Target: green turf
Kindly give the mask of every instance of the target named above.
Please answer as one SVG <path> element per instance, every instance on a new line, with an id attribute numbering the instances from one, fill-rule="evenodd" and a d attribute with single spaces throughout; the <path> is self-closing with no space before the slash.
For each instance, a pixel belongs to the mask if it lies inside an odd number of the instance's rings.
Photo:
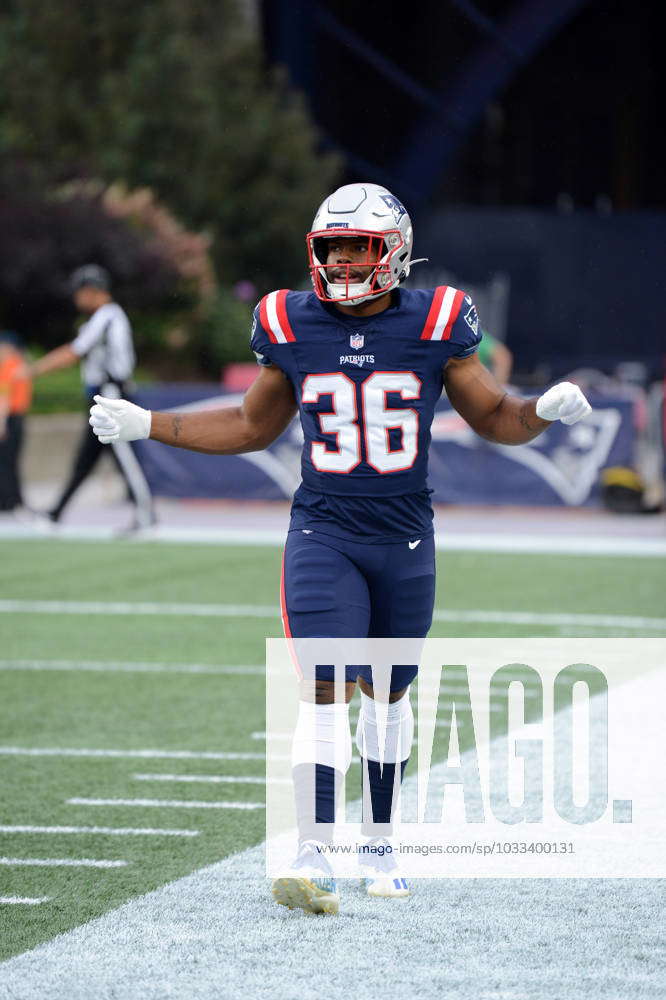
<path id="1" fill-rule="evenodd" d="M 0 542 L 0 595 L 23 599 L 176 601 L 210 603 L 276 604 L 281 556 L 280 547 L 198 545 L 77 542 L 54 540 Z M 585 612 L 663 616 L 666 570 L 662 560 L 622 557 L 452 552 L 438 554 L 438 607 L 561 612 Z"/>
<path id="2" fill-rule="evenodd" d="M 17 615 L 10 620 L 5 616 L 0 616 L 0 657 L 92 660 L 151 661 L 245 664 L 263 663 L 266 634 L 281 636 L 278 613 L 273 621 L 252 619 L 225 619 L 149 616 L 144 617 L 96 616 Z"/>
<path id="3" fill-rule="evenodd" d="M 51 903 L 35 907 L 0 907 L 0 957 L 5 957 L 82 922 L 128 899 L 264 838 L 264 812 L 159 808 L 67 806 L 69 797 L 138 798 L 263 801 L 263 787 L 250 785 L 219 786 L 138 782 L 132 778 L 136 772 L 263 775 L 262 761 L 208 761 L 0 757 L 2 796 L 0 824 L 154 827 L 201 830 L 197 838 L 80 835 L 0 834 L 0 855 L 26 857 L 80 857 L 128 860 L 126 869 L 92 870 L 0 867 L 0 896 L 55 896 Z M 2 677 L 2 743 L 23 746 L 259 751 L 263 744 L 250 740 L 250 731 L 264 729 L 263 682 L 261 677 L 169 676 L 148 674 L 4 673 Z"/>
<path id="4" fill-rule="evenodd" d="M 263 761 L 147 760 L 0 756 L 0 824 L 143 826 L 200 830 L 197 838 L 160 838 L 75 835 L 0 834 L 0 857 L 81 857 L 128 860 L 127 868 L 104 870 L 0 867 L 0 896 L 54 896 L 53 902 L 34 907 L 0 906 L 0 959 L 23 950 L 102 913 L 124 901 L 264 839 L 264 812 L 67 805 L 69 797 L 140 798 L 263 801 L 263 786 L 149 783 L 134 780 L 136 772 L 263 775 Z M 277 599 L 281 552 L 279 548 L 161 544 L 80 542 L 53 540 L 0 542 L 0 599 L 197 603 L 275 606 L 274 618 L 104 615 L 0 614 L 0 660 L 44 660 L 224 664 L 262 664 L 265 635 L 281 636 Z M 264 728 L 264 686 L 262 676 L 160 674 L 0 669 L 0 744 L 16 746 L 259 752 L 263 746 L 250 733 Z M 663 616 L 666 573 L 659 559 L 448 553 L 438 556 L 438 608 Z M 436 622 L 432 636 L 567 634 L 564 628 L 463 625 Z"/>

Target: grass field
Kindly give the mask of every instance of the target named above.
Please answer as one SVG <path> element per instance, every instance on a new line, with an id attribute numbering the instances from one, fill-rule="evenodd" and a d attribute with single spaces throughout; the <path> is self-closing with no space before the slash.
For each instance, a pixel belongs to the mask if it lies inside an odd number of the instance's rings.
<path id="1" fill-rule="evenodd" d="M 281 555 L 279 548 L 117 542 L 107 543 L 43 540 L 0 542 L 0 960 L 10 957 L 154 888 L 260 842 L 264 838 L 263 775 L 264 683 L 262 669 L 265 636 L 281 636 L 276 597 Z M 432 636 L 501 635 L 666 635 L 664 604 L 666 573 L 659 559 L 458 553 L 439 555 L 437 610 Z M 32 903 L 2 902 L 11 899 L 44 900 Z"/>

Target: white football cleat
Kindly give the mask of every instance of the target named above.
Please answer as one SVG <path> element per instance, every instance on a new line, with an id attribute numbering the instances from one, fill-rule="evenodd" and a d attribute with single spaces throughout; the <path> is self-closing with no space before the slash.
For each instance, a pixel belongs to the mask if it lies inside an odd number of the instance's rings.
<path id="1" fill-rule="evenodd" d="M 375 898 L 405 898 L 411 894 L 406 881 L 399 873 L 390 842 L 384 837 L 378 837 L 368 841 L 358 853 L 359 865 L 363 876 L 362 880 L 368 895 Z"/>
<path id="2" fill-rule="evenodd" d="M 303 841 L 300 846 L 297 857 L 292 866 L 289 875 L 275 879 L 272 884 L 272 894 L 277 903 L 286 906 L 290 909 L 299 908 L 307 912 L 330 914 L 338 914 L 340 900 L 335 879 L 330 865 L 323 852 L 317 849 L 322 846 L 315 841 Z"/>

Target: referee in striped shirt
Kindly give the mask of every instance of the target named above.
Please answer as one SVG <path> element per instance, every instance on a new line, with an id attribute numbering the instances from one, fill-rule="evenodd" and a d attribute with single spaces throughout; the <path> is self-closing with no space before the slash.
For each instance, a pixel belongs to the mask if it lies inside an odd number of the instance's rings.
<path id="1" fill-rule="evenodd" d="M 74 340 L 53 350 L 33 364 L 31 372 L 34 378 L 80 362 L 87 400 L 86 422 L 69 479 L 57 503 L 47 515 L 54 523 L 59 521 L 68 502 L 94 468 L 104 448 L 88 424 L 88 410 L 95 394 L 120 398 L 131 392 L 130 381 L 136 362 L 130 323 L 124 310 L 113 300 L 110 290 L 110 277 L 106 269 L 90 263 L 77 269 L 70 278 L 71 293 L 78 309 L 90 318 L 81 326 Z M 130 497 L 135 507 L 135 517 L 130 529 L 137 530 L 155 523 L 152 497 L 145 477 L 130 443 L 122 442 L 112 445 L 114 459 L 126 483 Z"/>

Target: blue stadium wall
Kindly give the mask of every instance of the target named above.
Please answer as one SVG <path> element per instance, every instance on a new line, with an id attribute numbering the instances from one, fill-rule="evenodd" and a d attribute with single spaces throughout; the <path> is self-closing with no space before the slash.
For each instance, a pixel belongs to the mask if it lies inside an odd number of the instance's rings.
<path id="1" fill-rule="evenodd" d="M 644 363 L 651 378 L 663 377 L 666 346 L 664 307 L 666 296 L 666 213 L 625 213 L 606 217 L 581 210 L 569 215 L 536 210 L 455 208 L 423 216 L 415 221 L 415 256 L 428 256 L 431 264 L 452 271 L 462 283 L 484 284 L 493 273 L 508 273 L 511 285 L 506 339 L 520 371 L 541 370 L 549 380 L 580 366 L 591 366 L 611 373 L 618 363 L 633 359 Z"/>

